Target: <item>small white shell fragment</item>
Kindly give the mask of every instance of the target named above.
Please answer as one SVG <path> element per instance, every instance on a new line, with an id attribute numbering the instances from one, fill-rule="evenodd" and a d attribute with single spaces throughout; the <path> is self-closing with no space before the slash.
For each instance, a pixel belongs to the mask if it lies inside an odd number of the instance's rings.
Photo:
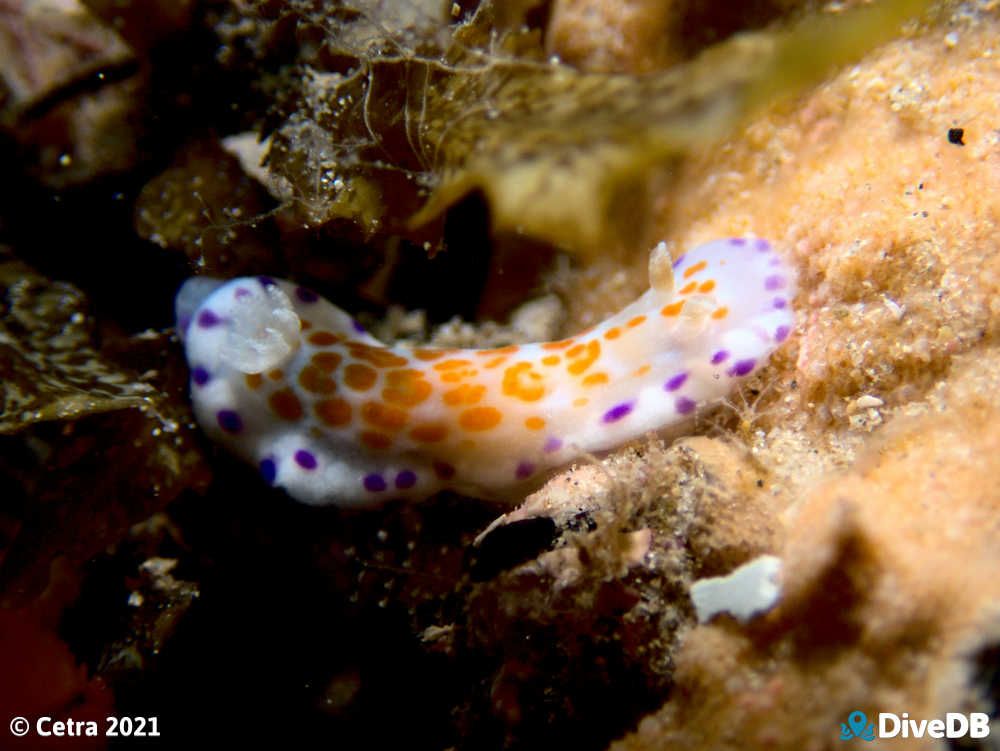
<path id="1" fill-rule="evenodd" d="M 855 405 L 858 409 L 873 408 L 884 406 L 884 400 L 881 399 L 872 395 L 863 395 L 856 400 Z"/>
<path id="2" fill-rule="evenodd" d="M 756 615 L 770 609 L 777 603 L 781 593 L 779 578 L 781 570 L 781 559 L 772 555 L 763 555 L 739 567 L 726 576 L 702 579 L 692 585 L 690 594 L 699 623 L 705 623 L 721 612 L 728 612 L 736 619 L 745 623 Z"/>
<path id="3" fill-rule="evenodd" d="M 897 322 L 901 320 L 905 313 L 905 308 L 887 295 L 883 295 L 883 301 Z"/>

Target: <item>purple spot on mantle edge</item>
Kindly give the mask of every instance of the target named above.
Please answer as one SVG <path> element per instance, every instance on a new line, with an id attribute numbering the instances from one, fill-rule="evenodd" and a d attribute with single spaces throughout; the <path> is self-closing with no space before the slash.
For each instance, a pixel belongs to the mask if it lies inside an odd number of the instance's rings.
<path id="1" fill-rule="evenodd" d="M 674 376 L 665 383 L 664 388 L 668 391 L 674 391 L 680 388 L 686 381 L 688 377 L 688 372 L 683 372 Z"/>
<path id="2" fill-rule="evenodd" d="M 634 407 L 634 401 L 617 405 L 613 407 L 605 413 L 602 419 L 606 423 L 616 422 L 631 413 Z"/>
<path id="3" fill-rule="evenodd" d="M 786 280 L 784 276 L 778 274 L 767 277 L 765 280 L 765 290 L 772 291 L 784 288 L 786 285 Z"/>
<path id="4" fill-rule="evenodd" d="M 563 442 L 560 438 L 556 437 L 549 437 L 543 448 L 543 452 L 550 453 L 554 452 L 562 448 Z"/>
<path id="5" fill-rule="evenodd" d="M 317 465 L 317 461 L 314 455 L 311 452 L 301 449 L 295 452 L 294 458 L 297 464 L 304 469 L 310 470 L 315 469 Z"/>
<path id="6" fill-rule="evenodd" d="M 526 478 L 534 474 L 536 467 L 533 463 L 523 461 L 518 464 L 515 472 L 515 476 L 520 479 Z"/>
<path id="7" fill-rule="evenodd" d="M 675 400 L 675 408 L 679 414 L 689 414 L 694 411 L 696 404 L 695 402 L 687 397 L 680 396 Z"/>
<path id="8" fill-rule="evenodd" d="M 785 298 L 779 297 L 775 297 L 773 303 L 773 307 L 776 309 L 783 309 L 787 306 L 787 302 Z"/>
<path id="9" fill-rule="evenodd" d="M 237 300 L 245 298 L 251 295 L 251 291 L 243 287 L 238 287 L 235 292 L 234 295 Z"/>
<path id="10" fill-rule="evenodd" d="M 273 484 L 276 477 L 277 466 L 274 460 L 269 457 L 260 461 L 259 468 L 262 476 L 269 485 Z"/>
<path id="11" fill-rule="evenodd" d="M 786 339 L 790 332 L 790 328 L 785 325 L 781 325 L 776 329 L 775 334 L 775 340 L 778 342 L 782 342 Z"/>
<path id="12" fill-rule="evenodd" d="M 729 356 L 729 352 L 725 350 L 718 350 L 713 356 L 711 360 L 710 359 L 711 364 L 718 364 L 726 360 Z"/>
<path id="13" fill-rule="evenodd" d="M 232 410 L 220 410 L 216 415 L 218 424 L 223 431 L 232 434 L 239 434 L 243 429 L 243 423 L 242 419 L 238 413 Z"/>
<path id="14" fill-rule="evenodd" d="M 396 477 L 394 483 L 396 488 L 405 490 L 411 488 L 416 484 L 417 478 L 416 474 L 411 470 L 406 469 L 399 472 Z"/>
<path id="15" fill-rule="evenodd" d="M 760 238 L 756 240 L 756 247 L 759 252 L 767 252 L 770 248 L 770 244 L 765 240 Z"/>
<path id="16" fill-rule="evenodd" d="M 305 287 L 300 286 L 296 288 L 296 295 L 301 302 L 308 303 L 315 303 L 319 298 L 317 294 L 311 290 Z"/>
<path id="17" fill-rule="evenodd" d="M 673 268 L 675 269 L 683 262 L 686 257 L 686 254 L 682 254 L 681 256 L 676 259 L 673 263 Z"/>
<path id="18" fill-rule="evenodd" d="M 747 242 L 746 238 L 730 238 L 730 244 L 736 246 L 744 246 Z"/>
<path id="19" fill-rule="evenodd" d="M 756 364 L 756 360 L 752 358 L 736 361 L 727 374 L 731 376 L 743 376 L 752 371 Z"/>
<path id="20" fill-rule="evenodd" d="M 364 488 L 370 492 L 381 492 L 387 489 L 387 485 L 384 478 L 379 474 L 369 474 L 364 477 L 363 482 Z"/>
<path id="21" fill-rule="evenodd" d="M 209 328 L 218 325 L 223 320 L 212 311 L 208 309 L 204 309 L 198 316 L 197 323 L 201 328 Z"/>
<path id="22" fill-rule="evenodd" d="M 204 386 L 212 378 L 211 374 L 204 368 L 199 366 L 194 368 L 192 371 L 192 379 L 197 386 Z"/>
<path id="23" fill-rule="evenodd" d="M 364 326 L 360 324 L 357 320 L 352 320 L 352 326 L 356 333 L 366 333 L 366 330 Z"/>
<path id="24" fill-rule="evenodd" d="M 266 276 L 258 276 L 257 278 L 259 282 L 262 286 L 266 288 L 272 286 L 276 286 L 277 282 L 273 278 Z"/>

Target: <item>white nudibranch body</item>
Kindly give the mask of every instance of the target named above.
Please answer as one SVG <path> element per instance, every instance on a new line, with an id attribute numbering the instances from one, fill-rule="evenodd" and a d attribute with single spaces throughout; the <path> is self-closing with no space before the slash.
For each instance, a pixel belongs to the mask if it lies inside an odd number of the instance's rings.
<path id="1" fill-rule="evenodd" d="M 349 315 L 304 287 L 266 277 L 220 281 L 197 278 L 186 281 L 177 298 L 177 317 L 192 375 L 191 393 L 196 418 L 209 435 L 258 467 L 265 480 L 305 503 L 371 507 L 393 498 L 423 498 L 445 488 L 480 497 L 503 497 L 587 452 L 601 451 L 690 417 L 696 410 L 725 396 L 737 382 L 756 371 L 792 331 L 795 274 L 766 241 L 752 238 L 734 238 L 706 243 L 672 262 L 662 242 L 650 253 L 650 289 L 622 311 L 590 330 L 564 340 L 483 350 L 445 350 L 386 346 L 369 335 Z"/>

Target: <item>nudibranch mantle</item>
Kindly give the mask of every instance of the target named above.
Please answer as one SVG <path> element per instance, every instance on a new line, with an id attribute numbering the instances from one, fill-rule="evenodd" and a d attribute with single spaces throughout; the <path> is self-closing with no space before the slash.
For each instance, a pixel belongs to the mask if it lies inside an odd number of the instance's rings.
<path id="1" fill-rule="evenodd" d="M 792 331 L 795 274 L 766 241 L 754 238 L 734 238 L 702 244 L 673 262 L 663 242 L 652 251 L 649 264 L 651 287 L 637 300 L 593 329 L 563 340 L 484 350 L 445 350 L 386 346 L 371 336 L 349 315 L 308 289 L 267 277 L 241 278 L 225 282 L 198 277 L 186 281 L 177 297 L 177 323 L 191 371 L 191 393 L 195 416 L 207 434 L 258 467 L 264 479 L 305 503 L 367 508 L 395 498 L 420 499 L 446 488 L 481 498 L 502 498 L 584 453 L 605 450 L 687 418 L 699 408 L 723 398 L 737 382 L 753 373 Z"/>

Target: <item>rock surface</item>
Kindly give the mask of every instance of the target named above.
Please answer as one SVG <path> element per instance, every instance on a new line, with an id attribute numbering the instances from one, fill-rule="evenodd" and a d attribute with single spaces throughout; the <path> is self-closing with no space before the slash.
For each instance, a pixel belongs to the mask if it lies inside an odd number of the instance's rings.
<path id="1" fill-rule="evenodd" d="M 1000 494 L 991 479 L 997 474 L 998 287 L 1000 263 L 996 234 L 1000 174 L 995 91 L 1000 82 L 996 42 L 1000 24 L 994 4 L 947 5 L 930 28 L 889 43 L 799 99 L 774 107 L 736 137 L 685 162 L 683 175 L 660 200 L 661 233 L 674 239 L 678 251 L 713 237 L 754 232 L 787 249 L 802 273 L 797 307 L 804 312 L 792 343 L 733 410 L 718 413 L 728 437 L 745 441 L 747 460 L 768 483 L 775 515 L 766 517 L 783 530 L 766 550 L 783 558 L 784 592 L 776 609 L 744 626 L 723 615 L 678 636 L 672 687 L 663 705 L 612 747 L 618 751 L 666 748 L 839 748 L 840 725 L 854 709 L 932 719 L 950 712 L 995 712 L 997 697 L 987 678 L 996 672 Z M 582 322 L 601 318 L 599 299 L 611 307 L 632 292 L 630 281 L 611 281 L 606 267 L 580 275 L 592 294 L 576 295 L 569 315 Z M 739 541 L 757 517 L 734 507 L 729 526 L 712 525 L 717 544 Z M 894 741 L 915 748 L 939 748 L 941 741 L 908 739 Z M 961 127 L 963 145 L 948 130 Z"/>

